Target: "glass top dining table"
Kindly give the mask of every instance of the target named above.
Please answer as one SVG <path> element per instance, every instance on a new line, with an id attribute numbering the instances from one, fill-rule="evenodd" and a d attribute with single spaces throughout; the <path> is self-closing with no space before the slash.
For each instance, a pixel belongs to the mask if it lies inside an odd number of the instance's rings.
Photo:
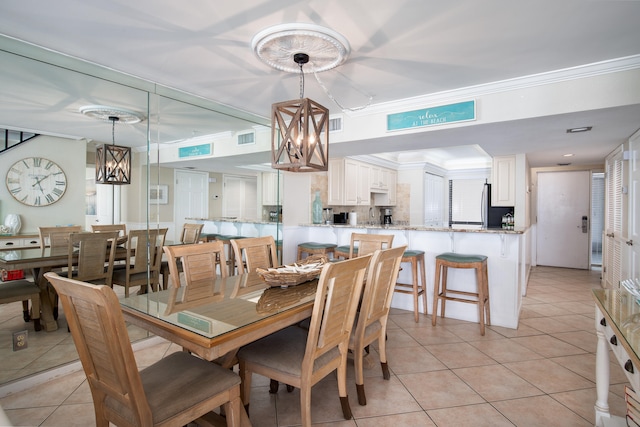
<path id="1" fill-rule="evenodd" d="M 207 295 L 196 298 L 189 298 L 185 293 L 185 287 L 176 288 L 121 298 L 120 301 L 125 320 L 177 344 L 207 360 L 214 360 L 227 355 L 233 356 L 240 347 L 311 316 L 316 291 L 317 279 L 288 288 L 271 287 L 256 272 L 225 277 L 218 277 Z"/>

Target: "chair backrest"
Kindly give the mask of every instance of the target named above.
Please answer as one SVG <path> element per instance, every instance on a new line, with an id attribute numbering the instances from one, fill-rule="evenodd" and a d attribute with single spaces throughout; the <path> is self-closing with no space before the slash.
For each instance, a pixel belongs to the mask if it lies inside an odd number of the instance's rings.
<path id="1" fill-rule="evenodd" d="M 223 296 L 221 289 L 216 289 L 217 267 L 219 265 L 221 277 L 227 277 L 227 272 L 224 245 L 222 241 L 214 241 L 200 244 L 165 246 L 164 251 L 167 257 L 172 284 L 167 309 L 167 314 L 198 304 L 205 300 L 214 299 Z M 178 263 L 182 264 L 184 283 L 181 279 Z M 177 290 L 182 287 L 182 295 L 179 301 L 175 300 L 178 294 Z"/>
<path id="2" fill-rule="evenodd" d="M 153 274 L 159 274 L 162 258 L 162 252 L 168 228 L 160 229 L 148 229 L 130 230 L 127 241 L 127 258 L 126 267 L 128 275 L 150 271 Z"/>
<path id="3" fill-rule="evenodd" d="M 366 255 L 339 262 L 325 264 L 318 282 L 302 367 L 303 372 L 313 370 L 315 360 L 327 352 L 338 347 L 344 362 L 346 363 L 349 340 L 361 294 L 367 268 L 372 255 Z"/>
<path id="4" fill-rule="evenodd" d="M 83 281 L 95 282 L 111 286 L 116 247 L 116 242 L 118 235 L 118 231 L 95 233 L 89 232 L 71 233 L 68 246 L 68 277 Z M 74 256 L 77 252 L 77 263 L 74 262 Z"/>
<path id="5" fill-rule="evenodd" d="M 359 311 L 358 318 L 354 333 L 356 337 L 362 341 L 366 330 L 369 325 L 379 321 L 385 326 L 389 311 L 403 255 L 407 246 L 398 247 L 375 251 L 371 259 L 368 269 L 367 278 Z"/>
<path id="6" fill-rule="evenodd" d="M 118 299 L 112 289 L 103 285 L 97 286 L 60 276 L 49 271 L 45 276 L 55 289 L 60 298 L 64 312 L 95 402 L 104 402 L 106 396 L 115 399 L 132 412 L 139 425 L 153 425 L 152 414 L 144 391 Z"/>
<path id="7" fill-rule="evenodd" d="M 258 268 L 266 268 L 277 267 L 278 263 L 277 258 L 277 250 L 275 241 L 272 236 L 265 236 L 261 237 L 236 239 L 230 241 L 233 248 L 239 275 L 246 272 L 253 272 Z"/>
<path id="8" fill-rule="evenodd" d="M 94 232 L 102 232 L 117 231 L 119 232 L 119 236 L 126 236 L 127 234 L 126 228 L 126 224 L 110 224 L 102 225 L 95 224 L 91 225 L 93 233 Z"/>
<path id="9" fill-rule="evenodd" d="M 191 244 L 198 243 L 202 229 L 203 229 L 204 224 L 185 223 L 182 228 L 180 239 L 180 242 L 184 244 Z"/>
<path id="10" fill-rule="evenodd" d="M 351 235 L 349 259 L 351 258 L 374 253 L 377 250 L 386 249 L 391 248 L 394 236 L 393 235 L 377 234 L 353 233 Z"/>
<path id="11" fill-rule="evenodd" d="M 77 233 L 82 231 L 82 226 L 62 226 L 60 227 L 39 227 L 39 234 L 40 246 L 43 251 L 46 247 L 50 247 L 51 254 L 66 254 L 68 249 L 69 239 L 69 235 L 72 233 Z"/>

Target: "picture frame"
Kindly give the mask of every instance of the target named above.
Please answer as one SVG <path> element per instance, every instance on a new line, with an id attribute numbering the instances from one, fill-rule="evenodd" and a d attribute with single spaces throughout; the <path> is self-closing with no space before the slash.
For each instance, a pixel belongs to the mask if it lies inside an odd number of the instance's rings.
<path id="1" fill-rule="evenodd" d="M 151 204 L 168 204 L 168 185 L 154 185 L 149 188 L 149 195 L 148 199 Z"/>

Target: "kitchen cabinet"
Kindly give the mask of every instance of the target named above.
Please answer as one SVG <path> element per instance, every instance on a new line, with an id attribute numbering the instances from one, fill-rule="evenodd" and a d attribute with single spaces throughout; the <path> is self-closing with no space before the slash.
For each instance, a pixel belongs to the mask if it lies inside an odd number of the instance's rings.
<path id="1" fill-rule="evenodd" d="M 373 200 L 375 206 L 396 206 L 397 202 L 397 171 L 390 169 L 380 168 L 380 177 L 382 177 L 384 186 L 374 187 L 372 182 L 371 188 Z"/>
<path id="2" fill-rule="evenodd" d="M 33 247 L 40 247 L 40 240 L 38 234 L 33 235 L 24 235 L 4 236 L 0 236 L 0 249 L 17 249 Z"/>
<path id="3" fill-rule="evenodd" d="M 389 174 L 390 170 L 384 167 L 372 166 L 370 176 L 370 186 L 371 190 L 389 190 Z"/>
<path id="4" fill-rule="evenodd" d="M 279 177 L 278 173 L 264 172 L 262 175 L 262 205 L 270 206 L 274 206 L 278 205 L 282 203 L 281 199 L 283 194 L 283 183 L 281 177 Z"/>
<path id="5" fill-rule="evenodd" d="M 498 156 L 493 158 L 492 177 L 491 206 L 504 206 L 511 207 L 515 206 L 515 187 L 516 181 L 515 177 L 516 169 L 516 156 Z"/>
<path id="6" fill-rule="evenodd" d="M 371 200 L 370 187 L 370 175 L 371 165 L 351 159 L 345 158 L 343 159 L 330 159 L 328 175 L 328 205 L 339 206 L 349 206 L 370 205 Z"/>

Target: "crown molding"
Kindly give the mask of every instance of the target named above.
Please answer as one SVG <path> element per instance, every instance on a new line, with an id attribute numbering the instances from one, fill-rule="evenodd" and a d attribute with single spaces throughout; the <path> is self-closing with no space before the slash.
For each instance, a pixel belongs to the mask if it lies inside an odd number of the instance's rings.
<path id="1" fill-rule="evenodd" d="M 374 104 L 363 110 L 345 113 L 349 116 L 354 117 L 361 117 L 376 114 L 410 110 L 430 105 L 435 105 L 472 99 L 491 94 L 516 90 L 584 78 L 636 69 L 640 68 L 640 54 L 573 67 L 548 72 L 529 75 L 490 83 L 471 86 L 398 100 L 384 103 Z"/>

